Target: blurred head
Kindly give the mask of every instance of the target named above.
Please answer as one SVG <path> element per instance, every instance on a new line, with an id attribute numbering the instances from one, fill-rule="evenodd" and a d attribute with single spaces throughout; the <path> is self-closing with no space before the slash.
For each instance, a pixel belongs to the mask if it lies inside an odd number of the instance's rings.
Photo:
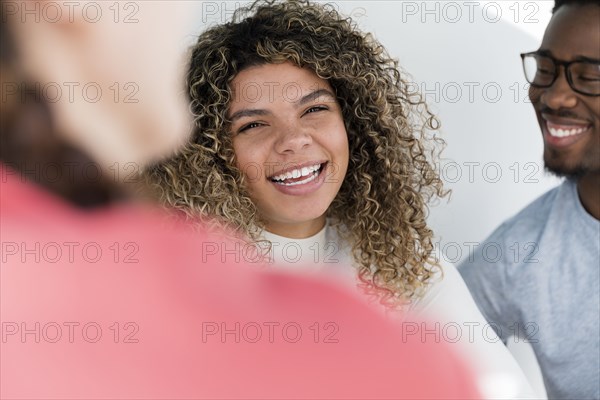
<path id="1" fill-rule="evenodd" d="M 176 6 L 166 1 L 138 2 L 50 2 L 46 1 L 16 2 L 2 1 L 3 30 L 9 29 L 14 50 L 10 56 L 13 74 L 8 80 L 3 79 L 3 115 L 14 112 L 26 102 L 27 93 L 34 93 L 37 103 L 44 103 L 48 110 L 53 130 L 69 145 L 87 154 L 105 170 L 112 174 L 117 167 L 123 173 L 115 176 L 125 176 L 124 170 L 138 167 L 171 153 L 185 140 L 189 133 L 189 122 L 183 92 L 183 37 L 191 13 L 187 1 Z M 4 110 L 5 103 L 13 105 Z"/>
<path id="2" fill-rule="evenodd" d="M 531 87 L 529 94 L 539 122 L 544 140 L 544 160 L 546 168 L 557 175 L 577 177 L 600 172 L 600 82 L 600 1 L 557 1 L 552 18 L 547 28 L 540 48 L 537 52 L 537 73 L 538 79 L 548 76 L 544 87 Z M 571 77 L 567 77 L 567 67 Z"/>
<path id="3" fill-rule="evenodd" d="M 442 194 L 441 182 L 430 160 L 433 141 L 428 133 L 439 125 L 419 95 L 410 91 L 405 76 L 379 43 L 332 8 L 302 1 L 271 2 L 260 1 L 247 8 L 237 10 L 232 22 L 213 27 L 201 34 L 193 48 L 187 77 L 194 127 L 192 139 L 176 156 L 149 169 L 147 177 L 163 202 L 183 211 L 192 218 L 207 216 L 216 217 L 254 241 L 259 240 L 261 230 L 273 226 L 273 219 L 285 223 L 329 218 L 334 226 L 343 225 L 352 244 L 360 275 L 368 290 L 376 287 L 383 296 L 407 299 L 415 295 L 428 281 L 431 271 L 424 266 L 431 261 L 432 235 L 425 222 L 426 202 L 430 195 Z M 315 181 L 299 189 L 290 184 L 314 177 Z"/>

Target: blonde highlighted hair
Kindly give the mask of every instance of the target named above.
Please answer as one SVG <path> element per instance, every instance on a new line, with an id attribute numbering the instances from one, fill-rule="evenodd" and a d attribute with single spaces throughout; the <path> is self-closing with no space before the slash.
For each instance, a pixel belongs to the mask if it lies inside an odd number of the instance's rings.
<path id="1" fill-rule="evenodd" d="M 398 64 L 371 35 L 362 33 L 350 19 L 342 17 L 332 6 L 295 1 L 260 1 L 236 11 L 231 22 L 213 27 L 201 34 L 192 50 L 187 77 L 187 84 L 195 124 L 191 141 L 174 156 L 146 169 L 147 181 L 164 204 L 182 211 L 192 219 L 210 217 L 234 229 L 256 244 L 264 224 L 246 188 L 244 175 L 236 166 L 227 112 L 232 98 L 232 80 L 245 68 L 270 63 L 290 62 L 302 68 L 308 68 L 331 85 L 340 105 L 348 136 L 350 155 L 347 176 L 326 215 L 351 244 L 360 279 L 367 292 L 379 296 L 382 303 L 389 305 L 405 304 L 419 296 L 430 280 L 437 262 L 433 255 L 432 232 L 426 223 L 427 203 L 432 197 L 445 195 L 434 162 L 444 142 L 433 135 L 440 125 L 419 93 L 415 91 Z"/>

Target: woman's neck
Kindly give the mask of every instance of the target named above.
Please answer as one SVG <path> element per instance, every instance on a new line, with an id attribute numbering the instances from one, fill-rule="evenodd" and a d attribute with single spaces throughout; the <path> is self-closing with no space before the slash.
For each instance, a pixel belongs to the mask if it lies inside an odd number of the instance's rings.
<path id="1" fill-rule="evenodd" d="M 304 239 L 315 235 L 322 230 L 326 222 L 326 218 L 324 215 L 314 220 L 298 223 L 286 223 L 274 221 L 269 221 L 264 228 L 269 232 L 284 237 L 294 239 Z"/>

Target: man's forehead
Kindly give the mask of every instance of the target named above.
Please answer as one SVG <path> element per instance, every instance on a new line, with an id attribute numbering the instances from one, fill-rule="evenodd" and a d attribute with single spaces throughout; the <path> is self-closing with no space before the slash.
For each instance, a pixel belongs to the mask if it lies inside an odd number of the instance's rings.
<path id="1" fill-rule="evenodd" d="M 596 4 L 579 5 L 577 4 L 571 4 L 563 6 L 555 12 L 546 30 L 540 49 L 549 51 L 555 57 L 565 60 L 571 60 L 580 57 L 585 57 L 595 59 L 600 59 L 600 6 Z"/>

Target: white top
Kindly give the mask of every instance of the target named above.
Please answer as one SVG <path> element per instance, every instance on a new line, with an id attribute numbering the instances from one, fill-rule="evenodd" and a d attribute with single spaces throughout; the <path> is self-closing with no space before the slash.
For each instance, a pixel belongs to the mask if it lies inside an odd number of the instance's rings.
<path id="1" fill-rule="evenodd" d="M 432 279 L 432 283 L 423 296 L 411 305 L 412 314 L 420 320 L 427 320 L 427 324 L 402 321 L 404 334 L 421 335 L 422 340 L 444 340 L 460 354 L 463 354 L 473 367 L 479 389 L 485 398 L 498 399 L 534 398 L 534 392 L 517 363 L 478 309 L 467 287 L 454 266 L 448 263 L 442 263 L 443 277 L 437 272 Z M 264 231 L 263 238 L 273 243 L 268 262 L 274 267 L 286 269 L 294 273 L 311 274 L 327 277 L 353 288 L 357 294 L 358 274 L 351 252 L 351 247 L 340 239 L 336 229 L 327 225 L 314 236 L 304 239 L 290 239 Z"/>

